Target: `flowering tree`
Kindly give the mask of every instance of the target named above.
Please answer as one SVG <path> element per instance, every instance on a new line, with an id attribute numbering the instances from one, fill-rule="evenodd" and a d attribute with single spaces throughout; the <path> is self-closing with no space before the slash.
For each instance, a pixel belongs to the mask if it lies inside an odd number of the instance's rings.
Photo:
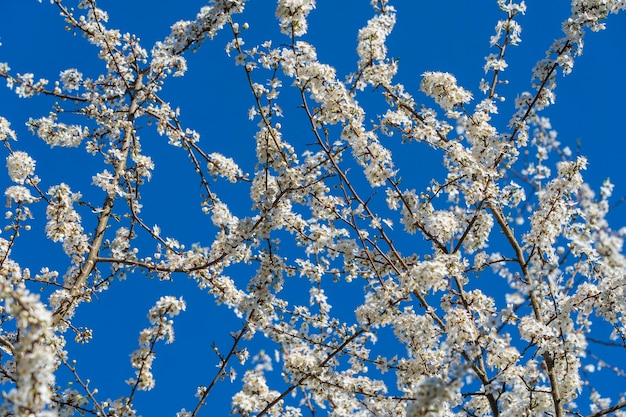
<path id="1" fill-rule="evenodd" d="M 69 352 L 72 345 L 90 343 L 93 335 L 84 307 L 127 280 L 147 276 L 159 285 L 191 278 L 207 302 L 223 306 L 223 313 L 237 318 L 227 340 L 206 349 L 205 359 L 217 367 L 197 389 L 194 402 L 181 402 L 177 416 L 209 415 L 212 404 L 225 402 L 213 393 L 222 385 L 231 386 L 230 409 L 234 415 L 433 416 L 626 415 L 626 390 L 602 391 L 599 379 L 623 382 L 626 341 L 626 259 L 621 251 L 626 230 L 613 230 L 606 221 L 613 185 L 606 180 L 597 194 L 582 179 L 587 160 L 559 142 L 542 110 L 554 103 L 557 77 L 571 72 L 586 31 L 601 31 L 608 15 L 626 9 L 624 0 L 572 0 L 571 15 L 562 25 L 564 36 L 553 43 L 532 74 L 531 92 L 520 92 L 514 99 L 514 111 L 501 126 L 496 122 L 507 65 L 505 58 L 522 39 L 518 17 L 526 11 L 524 1 L 496 0 L 500 14 L 477 92 L 459 85 L 452 73 L 423 72 L 419 94 L 395 80 L 400 61 L 387 53 L 386 40 L 396 23 L 396 9 L 386 0 L 371 0 L 372 17 L 358 33 L 358 62 L 346 79 L 318 58 L 315 47 L 304 39 L 315 0 L 278 0 L 275 12 L 282 37 L 247 45 L 243 36 L 250 27 L 244 0 L 217 0 L 200 9 L 195 20 L 175 22 L 168 36 L 148 48 L 136 36 L 113 29 L 95 0 L 52 0 L 71 34 L 79 34 L 96 47 L 105 71 L 91 76 L 69 67 L 52 82 L 0 63 L 0 75 L 18 97 L 52 104 L 48 115 L 29 118 L 26 128 L 52 148 L 80 148 L 93 161 L 90 187 L 74 189 L 71 174 L 61 183 L 40 178 L 23 133 L 0 114 L 0 134 L 11 184 L 3 185 L 8 204 L 0 243 L 2 416 L 48 416 L 65 415 L 134 416 L 139 392 L 154 390 L 161 344 L 174 342 L 174 317 L 185 310 L 188 294 L 160 297 L 148 312 L 148 326 L 139 333 L 139 344 L 128 351 L 134 373 L 119 381 L 126 391 L 113 399 L 98 394 L 98 375 L 84 375 Z M 239 164 L 238 156 L 219 153 L 212 141 L 186 125 L 178 108 L 163 97 L 172 77 L 185 76 L 189 51 L 227 36 L 226 51 L 249 87 L 241 109 L 256 127 L 254 164 Z M 151 192 L 151 176 L 160 169 L 146 149 L 184 154 L 200 188 L 194 210 L 203 213 L 204 241 L 193 243 L 153 222 L 145 210 L 167 198 Z M 38 231 L 60 246 L 65 256 L 35 273 L 32 256 L 18 256 L 22 240 Z M 408 148 L 435 152 L 444 169 L 434 172 L 398 167 L 392 156 Z"/>

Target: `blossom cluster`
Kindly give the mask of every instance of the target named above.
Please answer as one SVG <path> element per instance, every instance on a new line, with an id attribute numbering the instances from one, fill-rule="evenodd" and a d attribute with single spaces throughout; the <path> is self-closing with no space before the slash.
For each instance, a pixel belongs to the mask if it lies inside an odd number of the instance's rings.
<path id="1" fill-rule="evenodd" d="M 52 187 L 47 191 L 50 198 L 50 203 L 46 210 L 48 221 L 45 228 L 48 238 L 55 242 L 62 242 L 66 254 L 76 260 L 76 258 L 80 259 L 88 250 L 89 245 L 87 236 L 84 233 L 81 216 L 75 210 L 73 206 L 81 197 L 81 193 L 73 193 L 67 184 L 62 184 Z"/>
<path id="2" fill-rule="evenodd" d="M 163 340 L 167 343 L 172 343 L 174 339 L 173 321 L 170 319 L 186 309 L 186 305 L 182 298 L 177 298 L 170 296 L 165 296 L 160 298 L 148 313 L 148 318 L 152 326 L 144 329 L 140 332 L 139 340 L 140 348 L 134 351 L 131 355 L 131 364 L 136 370 L 136 377 L 127 380 L 127 384 L 136 386 L 138 390 L 148 391 L 154 388 L 155 382 L 152 371 L 152 367 L 155 356 L 154 347 L 156 342 Z"/>
<path id="3" fill-rule="evenodd" d="M 4 376 L 16 380 L 16 387 L 6 393 L 5 402 L 0 408 L 2 412 L 17 415 L 38 415 L 44 417 L 53 417 L 57 414 L 52 411 L 55 379 L 54 373 L 58 364 L 55 336 L 51 324 L 51 313 L 39 299 L 38 295 L 29 292 L 15 274 L 21 271 L 15 270 L 13 276 L 5 275 L 8 271 L 4 266 L 0 266 L 0 296 L 4 301 L 3 312 L 15 318 L 20 337 L 14 333 L 14 340 L 12 344 L 5 341 L 4 345 L 10 349 L 9 353 L 12 357 L 10 369 L 11 373 Z"/>
<path id="4" fill-rule="evenodd" d="M 17 151 L 12 153 L 7 159 L 7 167 L 11 180 L 19 184 L 23 184 L 27 177 L 34 173 L 35 165 L 35 160 L 25 152 L 21 151 Z"/>

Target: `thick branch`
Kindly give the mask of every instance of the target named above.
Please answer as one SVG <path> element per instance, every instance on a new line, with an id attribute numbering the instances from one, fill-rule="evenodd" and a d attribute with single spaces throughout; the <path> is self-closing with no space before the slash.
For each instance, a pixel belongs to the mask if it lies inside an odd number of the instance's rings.
<path id="1" fill-rule="evenodd" d="M 115 196 L 113 193 L 109 193 L 105 199 L 98 221 L 91 246 L 89 252 L 85 261 L 69 292 L 69 296 L 63 300 L 53 315 L 52 323 L 55 325 L 62 321 L 77 303 L 81 292 L 86 281 L 95 268 L 107 225 L 110 218 L 114 204 Z M 126 121 L 127 123 L 121 148 L 120 158 L 115 165 L 114 178 L 114 182 L 118 185 L 126 168 L 127 157 L 130 149 L 134 132 L 133 128 L 135 113 L 139 107 L 139 100 L 136 93 L 143 88 L 142 79 L 142 74 L 139 72 L 131 91 L 131 100 Z"/>

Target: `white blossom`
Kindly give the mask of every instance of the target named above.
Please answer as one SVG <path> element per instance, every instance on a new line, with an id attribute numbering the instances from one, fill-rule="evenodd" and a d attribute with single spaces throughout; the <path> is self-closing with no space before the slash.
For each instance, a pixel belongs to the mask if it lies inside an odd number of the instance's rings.
<path id="1" fill-rule="evenodd" d="M 8 187 L 5 191 L 5 196 L 12 201 L 19 204 L 24 203 L 31 203 L 37 200 L 31 193 L 29 189 L 23 186 L 12 186 Z"/>
<path id="2" fill-rule="evenodd" d="M 73 208 L 74 203 L 80 199 L 81 195 L 78 193 L 73 193 L 67 185 L 63 183 L 59 185 L 51 187 L 47 193 L 50 197 L 50 202 L 46 210 L 48 221 L 45 229 L 47 237 L 55 242 L 62 242 L 65 253 L 73 257 L 82 257 L 88 250 L 88 239 L 84 232 L 80 215 Z"/>
<path id="3" fill-rule="evenodd" d="M 279 20 L 282 34 L 283 33 L 290 36 L 301 36 L 305 34 L 308 28 L 307 17 L 310 12 L 315 8 L 315 0 L 279 0 L 277 3 L 276 12 L 276 16 Z"/>
<path id="4" fill-rule="evenodd" d="M 211 175 L 215 175 L 223 177 L 228 179 L 232 183 L 236 182 L 238 178 L 244 177 L 242 171 L 232 158 L 226 157 L 218 153 L 213 153 L 209 156 L 210 158 L 208 164 L 208 170 Z"/>
<path id="5" fill-rule="evenodd" d="M 52 114 L 48 117 L 44 117 L 37 119 L 30 119 L 28 125 L 31 131 L 37 135 L 52 147 L 58 146 L 65 147 L 77 147 L 84 138 L 88 136 L 89 132 L 88 128 L 76 125 L 68 125 L 64 123 L 56 122 L 56 115 Z"/>
<path id="6" fill-rule="evenodd" d="M 16 140 L 16 136 L 15 132 L 11 129 L 10 130 L 11 123 L 5 118 L 1 116 L 0 117 L 0 141 L 4 141 L 10 139 Z"/>
<path id="7" fill-rule="evenodd" d="M 151 369 L 156 356 L 154 349 L 154 345 L 157 341 L 164 340 L 168 344 L 174 341 L 173 321 L 170 319 L 186 309 L 186 305 L 182 298 L 177 298 L 170 296 L 164 296 L 159 299 L 155 305 L 148 313 L 148 318 L 152 326 L 141 331 L 139 338 L 140 348 L 134 351 L 131 355 L 131 365 L 138 370 L 135 373 L 136 377 L 127 380 L 128 385 L 136 385 L 139 390 L 148 391 L 153 389 L 156 383 Z"/>
<path id="8" fill-rule="evenodd" d="M 427 72 L 421 75 L 423 78 L 420 87 L 423 92 L 434 99 L 444 110 L 451 110 L 455 107 L 469 102 L 472 98 L 471 93 L 461 87 L 457 86 L 457 82 L 455 77 L 449 73 L 437 72 Z"/>
<path id="9" fill-rule="evenodd" d="M 0 277 L 0 296 L 4 301 L 4 308 L 6 313 L 16 318 L 21 337 L 14 343 L 12 352 L 15 362 L 15 369 L 16 387 L 7 393 L 5 398 L 17 415 L 31 415 L 35 412 L 39 415 L 43 415 L 52 417 L 58 415 L 51 409 L 53 401 L 53 393 L 55 381 L 54 371 L 57 365 L 56 353 L 54 347 L 55 343 L 51 323 L 51 313 L 40 301 L 38 296 L 29 292 L 21 283 L 14 288 L 5 277 Z"/>
<path id="10" fill-rule="evenodd" d="M 18 184 L 23 184 L 27 177 L 34 174 L 35 164 L 35 160 L 29 156 L 26 152 L 20 151 L 16 151 L 7 157 L 7 167 L 11 180 Z"/>
<path id="11" fill-rule="evenodd" d="M 76 69 L 68 69 L 60 72 L 60 78 L 64 90 L 69 91 L 78 90 L 81 86 L 83 75 L 81 72 Z"/>

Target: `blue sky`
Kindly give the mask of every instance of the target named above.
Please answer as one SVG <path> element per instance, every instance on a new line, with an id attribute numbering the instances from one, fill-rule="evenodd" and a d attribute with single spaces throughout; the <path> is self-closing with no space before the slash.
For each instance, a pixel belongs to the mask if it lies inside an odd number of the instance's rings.
<path id="1" fill-rule="evenodd" d="M 194 283 L 178 276 L 173 283 L 157 283 L 138 276 L 114 284 L 110 290 L 78 310 L 76 324 L 94 326 L 94 341 L 86 346 L 69 346 L 67 350 L 78 358 L 78 368 L 104 396 L 116 397 L 128 392 L 122 381 L 134 375 L 127 356 L 137 347 L 137 335 L 148 323 L 145 314 L 161 294 L 182 295 L 187 301 L 189 310 L 175 319 L 176 344 L 160 346 L 155 366 L 157 388 L 151 393 L 137 395 L 137 408 L 141 415 L 172 415 L 182 407 L 191 408 L 196 385 L 206 385 L 216 368 L 211 343 L 227 348 L 230 337 L 227 333 L 240 323 L 226 308 L 216 308 L 209 296 L 198 291 Z M 577 59 L 572 75 L 558 77 L 557 102 L 544 113 L 550 117 L 561 141 L 574 149 L 579 142 L 581 151 L 590 161 L 584 178 L 597 188 L 607 176 L 616 183 L 615 200 L 626 195 L 623 171 L 625 150 L 624 113 L 626 50 L 626 15 L 608 17 L 606 31 L 587 34 L 584 55 Z M 489 38 L 498 19 L 502 18 L 495 1 L 395 0 L 399 22 L 389 40 L 389 56 L 400 58 L 398 78 L 417 98 L 421 73 L 428 71 L 453 72 L 460 84 L 479 97 L 478 85 L 483 74 L 484 57 L 490 53 Z M 201 133 L 203 145 L 211 152 L 219 151 L 235 159 L 245 171 L 253 173 L 255 122 L 247 121 L 247 110 L 252 104 L 243 72 L 223 51 L 229 35 L 224 32 L 188 56 L 189 71 L 183 79 L 169 79 L 162 96 L 181 110 L 181 122 Z M 75 67 L 92 77 L 104 68 L 91 45 L 79 35 L 66 31 L 56 8 L 45 1 L 25 0 L 0 3 L 0 62 L 8 62 L 12 70 L 54 80 L 60 70 Z M 171 149 L 153 130 L 141 134 L 156 163 L 154 177 L 145 191 L 144 217 L 188 244 L 207 241 L 213 231 L 207 218 L 200 215 L 197 180 L 183 154 Z M 45 98 L 19 99 L 7 89 L 0 89 L 0 114 L 10 120 L 20 139 L 12 148 L 27 151 L 37 160 L 37 173 L 48 186 L 63 181 L 87 195 L 95 191 L 89 184 L 101 163 L 80 149 L 52 149 L 31 135 L 23 124 L 30 118 L 48 114 L 53 102 Z M 521 46 L 509 50 L 504 76 L 511 82 L 499 91 L 510 101 L 501 107 L 502 121 L 509 120 L 511 99 L 518 93 L 530 89 L 531 70 L 554 39 L 561 36 L 560 25 L 569 12 L 568 1 L 529 0 L 527 14 L 518 20 L 523 28 Z M 336 67 L 341 78 L 356 68 L 356 33 L 372 15 L 368 0 L 320 1 L 310 20 L 310 30 L 304 39 L 316 45 L 320 60 Z M 143 0 L 108 0 L 98 4 L 110 13 L 110 26 L 139 35 L 146 50 L 168 34 L 170 25 L 180 19 L 192 19 L 205 1 L 183 0 L 174 3 Z M 250 29 L 242 34 L 248 46 L 268 38 L 289 42 L 279 34 L 272 3 L 267 0 L 249 0 L 249 9 L 236 20 L 250 23 Z M 64 269 L 59 246 L 43 240 L 41 230 L 23 235 L 13 257 L 35 271 L 46 264 Z M 396 162 L 410 180 L 419 184 L 442 170 L 439 162 L 433 163 L 427 152 L 397 149 Z M 228 382 L 222 382 L 209 399 L 210 405 L 200 415 L 228 415 L 231 391 Z M 617 229 L 624 224 L 625 206 L 619 206 L 611 216 Z M 296 136 L 301 126 L 286 119 L 286 133 Z M 373 107 L 380 105 L 374 94 L 365 93 L 363 98 Z M 0 185 L 9 184 L 5 171 L 0 170 Z M 297 107 L 284 109 L 297 120 Z M 240 214 L 249 214 L 249 203 L 245 202 Z M 45 218 L 42 211 L 33 226 Z M 306 150 L 303 140 L 298 151 Z"/>

